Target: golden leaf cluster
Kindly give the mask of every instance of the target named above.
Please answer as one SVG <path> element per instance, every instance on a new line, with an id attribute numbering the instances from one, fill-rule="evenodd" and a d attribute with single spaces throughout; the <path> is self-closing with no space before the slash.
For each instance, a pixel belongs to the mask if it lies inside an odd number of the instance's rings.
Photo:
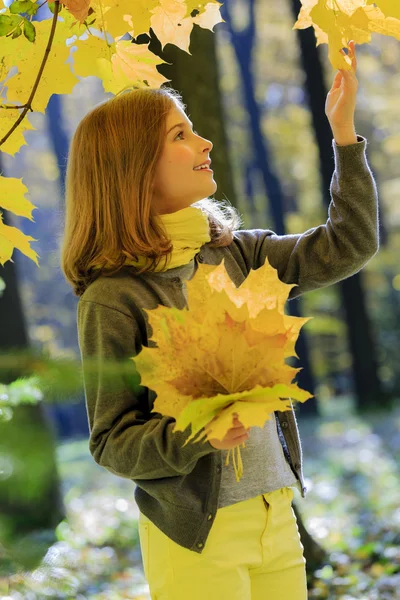
<path id="1" fill-rule="evenodd" d="M 192 432 L 185 445 L 201 433 L 196 440 L 216 438 L 222 440 L 231 426 L 234 412 L 246 428 L 254 426 L 263 427 L 275 410 L 282 411 L 291 410 L 291 398 L 303 402 L 313 396 L 291 382 L 300 369 L 292 368 L 284 362 L 287 357 L 296 356 L 295 346 L 301 327 L 311 319 L 284 315 L 284 306 L 290 291 L 295 286 L 281 282 L 276 271 L 266 259 L 265 264 L 257 270 L 252 270 L 241 286 L 236 288 L 225 269 L 224 260 L 218 267 L 201 264 L 192 280 L 186 282 L 188 297 L 188 309 L 181 310 L 160 305 L 155 310 L 146 310 L 152 330 L 152 338 L 158 347 L 143 347 L 140 353 L 132 359 L 141 378 L 141 384 L 158 393 L 152 411 L 176 418 L 175 431 L 185 431 L 190 424 Z M 200 431 L 216 416 L 208 435 Z"/>
<path id="2" fill-rule="evenodd" d="M 340 53 L 341 48 L 348 47 L 349 40 L 354 40 L 356 46 L 370 42 L 372 32 L 393 37 L 400 40 L 400 2 L 396 0 L 301 0 L 302 7 L 293 29 L 305 29 L 311 26 L 314 27 L 317 45 L 328 44 L 328 54 L 329 60 L 335 70 L 343 69 L 350 70 L 352 66 L 350 57 Z"/>

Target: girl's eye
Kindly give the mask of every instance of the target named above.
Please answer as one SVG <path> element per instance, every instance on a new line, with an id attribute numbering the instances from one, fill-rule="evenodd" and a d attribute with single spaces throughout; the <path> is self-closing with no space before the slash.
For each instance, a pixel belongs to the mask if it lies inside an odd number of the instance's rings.
<path id="1" fill-rule="evenodd" d="M 180 131 L 177 135 L 175 139 L 177 139 L 180 135 L 184 134 L 184 131 Z M 196 135 L 199 135 L 196 131 L 192 132 Z"/>

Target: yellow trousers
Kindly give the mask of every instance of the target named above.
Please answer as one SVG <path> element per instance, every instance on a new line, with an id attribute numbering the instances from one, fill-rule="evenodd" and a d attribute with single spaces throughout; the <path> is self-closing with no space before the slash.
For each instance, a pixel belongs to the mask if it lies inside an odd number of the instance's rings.
<path id="1" fill-rule="evenodd" d="M 294 493 L 292 488 L 286 487 L 219 509 L 201 555 L 177 544 L 162 532 L 143 514 L 139 513 L 139 533 L 144 571 L 152 600 L 307 600 L 307 590 L 304 549 L 301 543 L 295 515 L 291 505 Z"/>

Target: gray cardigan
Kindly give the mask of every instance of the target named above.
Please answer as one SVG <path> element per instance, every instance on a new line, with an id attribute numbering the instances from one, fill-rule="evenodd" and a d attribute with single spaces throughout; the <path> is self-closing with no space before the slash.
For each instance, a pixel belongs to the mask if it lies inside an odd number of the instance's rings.
<path id="1" fill-rule="evenodd" d="M 284 283 L 297 284 L 289 294 L 289 301 L 306 292 L 334 284 L 360 271 L 379 250 L 377 187 L 366 157 L 367 140 L 359 135 L 356 144 L 340 147 L 332 140 L 336 168 L 331 183 L 331 200 L 327 222 L 300 234 L 280 236 L 267 229 L 237 230 L 229 247 L 212 248 L 205 244 L 189 264 L 166 271 L 135 276 L 129 267 L 125 267 L 112 277 L 101 276 L 88 287 L 79 300 L 77 311 L 78 340 L 81 353 L 86 403 L 90 430 L 89 447 L 95 461 L 116 475 L 131 479 L 136 485 L 134 494 L 139 510 L 176 543 L 199 554 L 203 551 L 218 508 L 288 485 L 296 485 L 304 498 L 306 491 L 303 474 L 301 445 L 294 410 L 277 412 L 262 428 L 253 427 L 245 449 L 241 448 L 244 470 L 242 481 L 236 482 L 232 464 L 225 466 L 226 451 L 217 450 L 207 441 L 182 445 L 191 432 L 171 432 L 176 419 L 151 412 L 156 394 L 139 383 L 140 379 L 130 358 L 138 355 L 142 346 L 155 347 L 146 313 L 142 309 L 154 309 L 160 304 L 181 309 L 187 306 L 186 280 L 192 278 L 200 262 L 218 266 L 224 257 L 227 271 L 236 286 L 242 284 L 251 269 L 257 269 L 264 264 L 266 256 Z M 96 366 L 89 371 L 89 361 Z"/>

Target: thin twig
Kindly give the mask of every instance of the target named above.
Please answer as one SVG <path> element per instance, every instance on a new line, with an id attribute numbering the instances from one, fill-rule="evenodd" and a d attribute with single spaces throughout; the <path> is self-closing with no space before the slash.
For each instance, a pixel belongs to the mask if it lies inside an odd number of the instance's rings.
<path id="1" fill-rule="evenodd" d="M 14 105 L 0 105 L 0 109 L 22 109 L 26 107 L 27 105 L 25 104 L 20 106 Z"/>
<path id="2" fill-rule="evenodd" d="M 25 117 L 29 109 L 33 112 L 31 104 L 36 92 L 45 66 L 51 49 L 54 37 L 56 27 L 57 23 L 57 18 L 59 11 L 60 4 L 60 0 L 55 0 L 55 8 L 53 17 L 52 26 L 50 33 L 49 39 L 46 47 L 41 65 L 30 96 L 24 107 L 22 112 L 17 120 L 6 135 L 0 141 L 0 147 L 6 141 L 22 121 Z M 14 108 L 20 108 L 18 107 L 11 107 Z M 9 105 L 7 108 L 11 108 Z"/>

